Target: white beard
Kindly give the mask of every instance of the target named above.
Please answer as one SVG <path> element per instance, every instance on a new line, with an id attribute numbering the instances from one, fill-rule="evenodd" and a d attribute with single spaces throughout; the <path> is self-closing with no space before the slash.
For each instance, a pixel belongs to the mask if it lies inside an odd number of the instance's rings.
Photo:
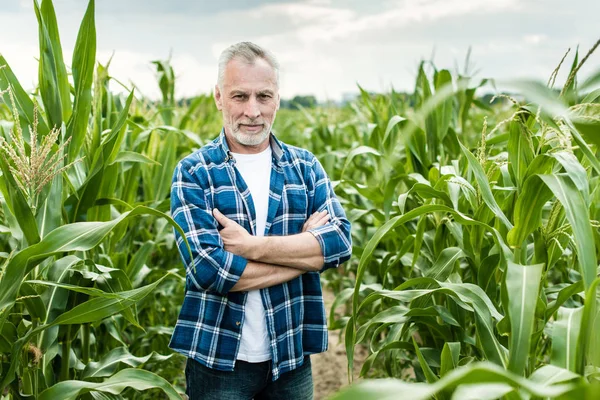
<path id="1" fill-rule="evenodd" d="M 236 141 L 241 144 L 247 146 L 255 146 L 260 144 L 264 142 L 269 135 L 270 127 L 265 126 L 265 128 L 260 132 L 256 134 L 245 134 L 239 130 L 231 132 Z"/>

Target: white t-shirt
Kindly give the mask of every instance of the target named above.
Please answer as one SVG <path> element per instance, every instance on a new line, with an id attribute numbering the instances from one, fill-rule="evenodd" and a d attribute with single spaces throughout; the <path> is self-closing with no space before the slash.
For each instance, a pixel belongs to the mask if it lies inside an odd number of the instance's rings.
<path id="1" fill-rule="evenodd" d="M 248 154 L 232 153 L 238 170 L 249 188 L 256 214 L 256 236 L 264 236 L 265 227 L 267 219 L 270 182 L 272 151 L 270 145 L 266 150 L 256 154 Z M 242 330 L 241 342 L 237 358 L 244 361 L 254 363 L 262 362 L 271 359 L 271 355 L 265 313 L 261 297 L 260 290 L 250 290 L 248 294 L 244 311 L 245 315 Z"/>

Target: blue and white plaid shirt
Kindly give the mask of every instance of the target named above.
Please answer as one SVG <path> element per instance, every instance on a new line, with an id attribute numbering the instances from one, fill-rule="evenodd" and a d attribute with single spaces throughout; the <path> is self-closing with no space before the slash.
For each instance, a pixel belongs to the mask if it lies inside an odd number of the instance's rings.
<path id="1" fill-rule="evenodd" d="M 233 370 L 239 347 L 244 319 L 244 308 L 247 292 L 230 292 L 242 274 L 248 261 L 225 250 L 212 211 L 215 207 L 254 235 L 256 225 L 254 206 L 248 189 L 229 154 L 229 150 L 223 131 L 217 139 L 180 161 L 174 172 L 171 193 L 171 215 L 183 229 L 192 251 L 191 257 L 179 233 L 175 231 L 178 248 L 186 269 L 186 294 L 170 344 L 171 348 L 211 368 L 219 370 Z M 350 224 L 321 165 L 310 151 L 284 144 L 271 135 L 272 159 L 268 212 L 264 236 L 291 235 L 301 233 L 304 222 L 315 211 L 328 210 L 330 221 L 326 225 L 308 230 L 318 239 L 325 261 L 322 271 L 339 265 L 349 259 L 351 254 Z M 304 355 L 327 351 L 328 333 L 319 272 L 308 272 L 290 281 L 261 290 L 270 342 L 273 379 L 302 365 Z"/>

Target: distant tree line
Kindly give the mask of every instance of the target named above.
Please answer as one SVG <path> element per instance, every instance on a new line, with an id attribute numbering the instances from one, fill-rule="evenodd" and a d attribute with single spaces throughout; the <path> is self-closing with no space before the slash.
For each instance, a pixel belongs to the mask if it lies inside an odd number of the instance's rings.
<path id="1" fill-rule="evenodd" d="M 290 99 L 281 99 L 280 108 L 291 109 L 300 109 L 300 107 L 305 108 L 314 108 L 318 103 L 314 95 L 305 95 L 303 96 L 297 95 Z"/>

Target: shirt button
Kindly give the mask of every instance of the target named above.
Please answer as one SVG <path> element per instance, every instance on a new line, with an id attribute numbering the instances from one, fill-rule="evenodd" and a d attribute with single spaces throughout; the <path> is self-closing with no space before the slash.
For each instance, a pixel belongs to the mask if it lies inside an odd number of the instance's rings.
<path id="1" fill-rule="evenodd" d="M 241 324 L 240 321 L 236 321 L 236 325 L 239 326 Z"/>

